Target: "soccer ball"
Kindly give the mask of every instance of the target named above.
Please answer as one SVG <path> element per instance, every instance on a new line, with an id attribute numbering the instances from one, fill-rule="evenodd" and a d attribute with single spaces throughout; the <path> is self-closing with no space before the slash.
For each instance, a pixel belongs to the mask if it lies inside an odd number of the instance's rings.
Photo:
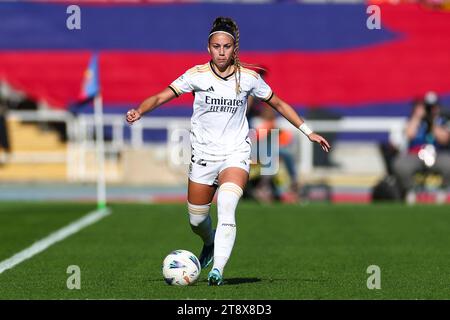
<path id="1" fill-rule="evenodd" d="M 184 286 L 193 284 L 198 278 L 200 274 L 201 270 L 200 263 L 198 259 L 192 252 L 185 250 L 175 250 L 165 257 L 162 267 L 162 271 L 164 279 L 168 285 L 173 285 Z"/>

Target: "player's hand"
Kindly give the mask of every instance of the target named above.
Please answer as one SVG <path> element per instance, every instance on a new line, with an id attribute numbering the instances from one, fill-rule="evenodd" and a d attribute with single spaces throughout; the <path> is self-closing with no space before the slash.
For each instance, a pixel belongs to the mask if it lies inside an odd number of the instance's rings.
<path id="1" fill-rule="evenodd" d="M 127 112 L 126 116 L 126 120 L 130 125 L 141 118 L 141 113 L 135 109 L 131 109 Z"/>
<path id="2" fill-rule="evenodd" d="M 314 133 L 309 134 L 308 138 L 309 138 L 310 141 L 319 143 L 324 151 L 328 153 L 331 148 L 331 147 L 327 140 L 321 136 L 313 132 Z"/>

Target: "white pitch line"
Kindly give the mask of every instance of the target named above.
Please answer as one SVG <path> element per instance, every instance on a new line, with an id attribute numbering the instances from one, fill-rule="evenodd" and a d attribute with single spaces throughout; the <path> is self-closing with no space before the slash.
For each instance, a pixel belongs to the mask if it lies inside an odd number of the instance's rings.
<path id="1" fill-rule="evenodd" d="M 104 209 L 100 209 L 89 213 L 81 218 L 62 228 L 54 232 L 45 238 L 34 243 L 34 244 L 0 263 L 0 274 L 9 269 L 10 269 L 24 261 L 45 250 L 52 245 L 62 240 L 107 216 L 112 212 L 107 208 Z"/>

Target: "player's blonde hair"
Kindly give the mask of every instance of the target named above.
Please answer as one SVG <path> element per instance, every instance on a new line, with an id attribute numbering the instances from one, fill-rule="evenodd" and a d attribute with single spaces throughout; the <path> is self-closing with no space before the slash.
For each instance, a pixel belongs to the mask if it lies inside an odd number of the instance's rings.
<path id="1" fill-rule="evenodd" d="M 236 95 L 241 92 L 240 82 L 241 78 L 241 63 L 239 57 L 239 42 L 240 34 L 238 26 L 236 22 L 232 18 L 226 17 L 219 17 L 214 20 L 212 28 L 209 34 L 209 39 L 215 32 L 223 32 L 227 33 L 234 39 L 234 43 L 233 64 L 235 67 Z"/>

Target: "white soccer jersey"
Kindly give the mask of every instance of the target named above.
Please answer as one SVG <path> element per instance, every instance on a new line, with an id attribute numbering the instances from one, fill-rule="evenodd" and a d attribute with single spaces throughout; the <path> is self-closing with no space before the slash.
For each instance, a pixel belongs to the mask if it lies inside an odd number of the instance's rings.
<path id="1" fill-rule="evenodd" d="M 241 77 L 240 82 L 241 92 L 238 96 L 236 92 L 235 73 L 224 78 L 216 73 L 210 62 L 203 65 L 198 65 L 190 69 L 177 79 L 169 86 L 178 97 L 183 93 L 194 92 L 195 98 L 193 106 L 193 114 L 191 120 L 191 143 L 193 150 L 197 154 L 201 153 L 203 159 L 208 160 L 224 159 L 235 152 L 246 150 L 249 146 L 248 132 L 249 130 L 246 116 L 247 100 L 249 95 L 268 101 L 272 98 L 273 94 L 271 89 L 255 71 L 241 67 Z"/>

